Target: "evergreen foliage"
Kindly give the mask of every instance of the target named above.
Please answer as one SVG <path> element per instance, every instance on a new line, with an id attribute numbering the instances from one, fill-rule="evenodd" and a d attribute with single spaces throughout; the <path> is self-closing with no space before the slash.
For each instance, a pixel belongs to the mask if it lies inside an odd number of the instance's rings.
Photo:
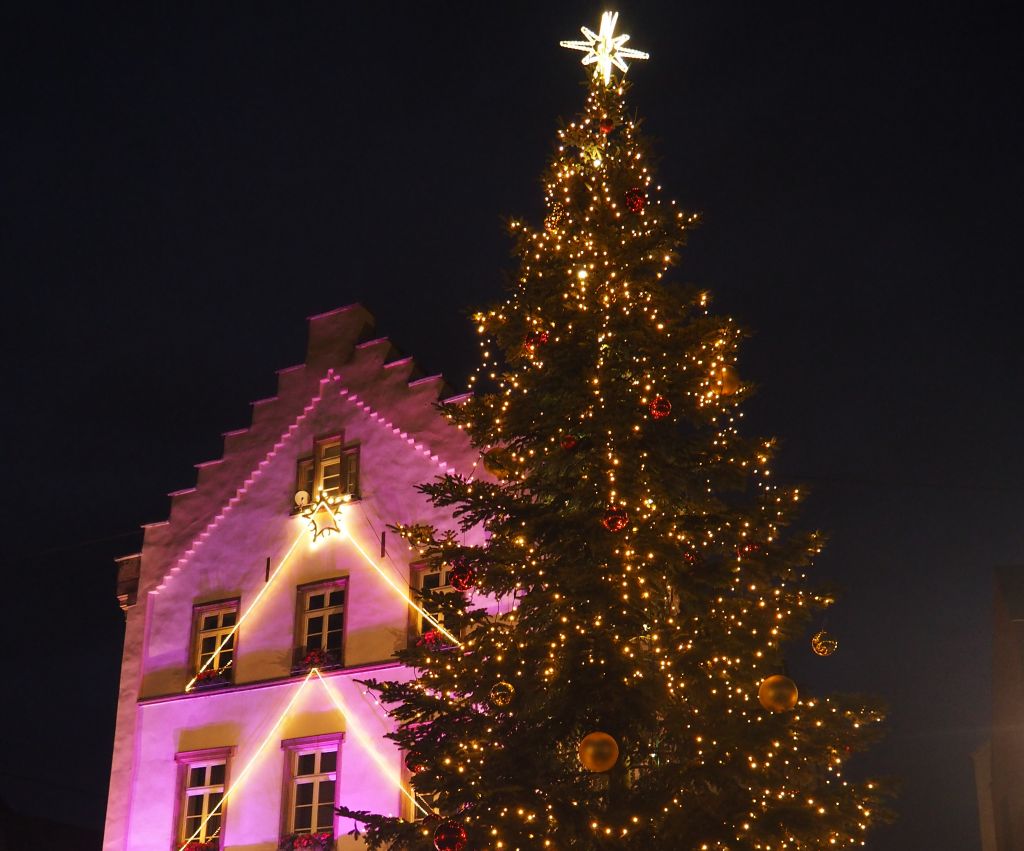
<path id="1" fill-rule="evenodd" d="M 453 530 L 404 531 L 425 559 L 472 567 L 476 584 L 471 594 L 424 592 L 424 604 L 462 644 L 434 633 L 398 655 L 417 675 L 406 683 L 370 682 L 399 726 L 392 737 L 409 755 L 413 788 L 424 806 L 465 826 L 471 849 L 643 849 L 736 851 L 838 848 L 864 844 L 867 829 L 884 816 L 878 784 L 845 779 L 845 763 L 879 736 L 881 712 L 874 700 L 849 696 L 811 697 L 803 685 L 793 711 L 769 712 L 758 701 L 759 684 L 782 669 L 784 645 L 801 637 L 833 597 L 805 577 L 823 540 L 789 529 L 803 494 L 771 483 L 773 441 L 740 434 L 741 404 L 750 391 L 735 371 L 742 329 L 710 311 L 708 295 L 665 280 L 695 219 L 661 197 L 639 123 L 625 112 L 625 83 L 593 77 L 583 114 L 562 129 L 544 181 L 547 216 L 541 228 L 513 221 L 520 270 L 506 301 L 476 315 L 483 349 L 473 397 L 445 412 L 469 433 L 495 476 L 448 476 L 421 487 L 436 506 L 450 507 L 462 530 L 481 526 L 488 534 L 483 547 L 463 546 Z M 429 849 L 439 816 L 407 821 L 341 808 L 364 824 L 371 848 Z M 580 764 L 579 743 L 595 730 L 615 737 L 619 758 L 609 772 L 593 773 Z M 489 696 L 496 683 L 512 683 L 515 696 L 501 707 Z M 624 529 L 610 532 L 604 521 L 610 508 L 626 515 Z"/>

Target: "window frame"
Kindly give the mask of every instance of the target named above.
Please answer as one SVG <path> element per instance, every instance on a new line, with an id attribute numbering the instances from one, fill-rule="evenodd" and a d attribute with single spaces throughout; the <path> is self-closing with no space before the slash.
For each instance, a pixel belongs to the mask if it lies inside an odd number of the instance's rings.
<path id="1" fill-rule="evenodd" d="M 201 788 L 208 789 L 213 785 L 221 785 L 220 825 L 217 837 L 219 848 L 226 847 L 225 837 L 226 829 L 227 802 L 224 797 L 231 785 L 231 765 L 235 750 L 234 746 L 221 747 L 181 752 L 176 753 L 174 758 L 177 768 L 176 774 L 173 836 L 178 837 L 174 845 L 174 851 L 190 839 L 186 833 L 186 821 L 188 817 L 188 798 L 193 796 L 188 796 L 188 781 L 192 768 L 224 763 L 224 777 L 223 784 L 213 784 Z"/>
<path id="2" fill-rule="evenodd" d="M 334 839 L 338 839 L 337 827 L 339 820 L 336 810 L 339 802 L 339 794 L 343 745 L 345 736 L 344 732 L 330 733 L 282 740 L 281 747 L 284 752 L 282 808 L 279 831 L 281 840 L 294 833 L 296 774 L 298 756 L 312 752 L 322 752 L 333 748 L 336 754 L 334 771 L 310 776 L 334 775 L 334 799 L 332 806 L 331 832 Z"/>
<path id="3" fill-rule="evenodd" d="M 297 459 L 296 470 L 295 494 L 301 491 L 306 491 L 309 495 L 311 502 L 315 488 L 315 460 L 313 455 L 307 455 Z"/>
<path id="4" fill-rule="evenodd" d="M 225 611 L 233 607 L 235 615 L 235 623 L 228 627 L 217 627 L 218 632 L 234 630 L 231 652 L 232 656 L 230 671 L 235 671 L 238 656 L 239 632 L 237 628 L 240 611 L 240 597 L 233 597 L 215 601 L 194 604 L 192 610 L 191 650 L 189 660 L 191 676 L 197 676 L 201 667 L 202 645 L 201 635 L 207 630 L 202 630 L 202 618 L 216 611 Z M 234 681 L 233 672 L 229 678 Z M 216 657 L 220 662 L 220 652 Z M 216 641 L 218 645 L 223 636 Z"/>
<path id="5" fill-rule="evenodd" d="M 449 593 L 456 593 L 454 588 L 445 581 L 452 568 L 450 564 L 442 563 L 437 570 L 430 564 L 426 562 L 415 562 L 410 564 L 410 586 L 413 599 L 417 599 L 418 604 L 425 608 L 422 598 L 417 598 L 417 592 L 422 591 L 425 578 L 430 575 L 439 575 L 439 585 L 430 591 Z M 436 628 L 413 607 L 409 605 L 409 644 L 414 643 L 420 640 L 425 633 Z M 435 615 L 439 622 L 443 624 L 443 616 Z"/>
<path id="6" fill-rule="evenodd" d="M 351 501 L 360 499 L 360 445 L 358 441 L 345 443 L 344 433 L 331 433 L 314 439 L 311 453 L 299 457 L 296 462 L 295 492 L 302 490 L 308 491 L 311 504 L 316 504 L 321 498 L 340 499 L 346 497 Z M 334 446 L 338 447 L 339 485 L 337 489 L 324 494 L 323 484 L 324 476 L 324 450 Z M 296 512 L 302 507 L 296 507 Z"/>
<path id="7" fill-rule="evenodd" d="M 347 645 L 349 590 L 349 575 L 340 576 L 303 584 L 296 587 L 296 609 L 294 647 L 297 662 L 300 654 L 311 652 L 307 642 L 308 631 L 307 624 L 311 611 L 307 607 L 308 596 L 322 590 L 328 595 L 323 608 L 313 612 L 329 613 L 331 609 L 340 609 L 342 618 L 341 637 L 341 645 L 336 650 L 339 662 L 338 667 L 344 667 Z M 344 597 L 340 607 L 329 606 L 329 593 L 334 590 L 344 591 Z M 322 630 L 320 649 L 329 652 L 327 647 L 328 625 L 325 618 Z"/>

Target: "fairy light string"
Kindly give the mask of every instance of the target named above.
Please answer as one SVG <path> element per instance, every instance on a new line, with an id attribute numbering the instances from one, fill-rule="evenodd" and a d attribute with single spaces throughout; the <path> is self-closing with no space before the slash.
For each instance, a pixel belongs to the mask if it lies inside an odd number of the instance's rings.
<path id="1" fill-rule="evenodd" d="M 429 811 L 402 782 L 400 773 L 393 764 L 383 757 L 374 745 L 374 738 L 366 733 L 337 690 L 333 689 L 317 668 L 313 666 L 305 676 L 238 776 L 226 790 L 218 803 L 213 807 L 190 837 L 183 842 L 177 851 L 184 851 L 191 842 L 198 840 L 209 821 L 223 812 L 224 805 L 230 797 L 236 794 L 253 769 L 268 744 L 273 741 L 281 726 L 286 721 L 308 685 L 315 676 L 332 705 L 345 721 L 345 733 L 350 733 L 374 764 L 384 779 L 401 793 L 421 813 L 428 815 Z"/>
<path id="2" fill-rule="evenodd" d="M 731 317 L 713 314 L 709 293 L 667 285 L 683 244 L 700 219 L 662 196 L 638 123 L 626 110 L 626 83 L 612 71 L 613 14 L 584 42 L 565 45 L 584 52 L 594 72 L 582 114 L 562 128 L 543 184 L 545 216 L 541 226 L 512 220 L 519 272 L 505 301 L 474 314 L 481 352 L 472 399 L 447 412 L 482 451 L 482 464 L 497 481 L 453 477 L 424 489 L 438 506 L 450 506 L 486 527 L 487 543 L 464 556 L 483 564 L 480 593 L 519 602 L 513 615 L 473 626 L 460 653 L 422 651 L 415 681 L 380 689 L 385 705 L 400 704 L 398 743 L 425 760 L 413 783 L 431 791 L 477 842 L 501 850 L 568 847 L 589 831 L 596 846 L 667 830 L 682 847 L 768 851 L 864 845 L 866 832 L 879 818 L 877 785 L 845 777 L 849 755 L 869 745 L 883 714 L 868 698 L 804 696 L 784 717 L 768 714 L 757 698 L 758 684 L 782 663 L 782 650 L 833 598 L 805 582 L 823 543 L 819 536 L 787 532 L 805 495 L 800 488 L 775 485 L 772 470 L 775 441 L 744 436 L 742 403 L 752 389 L 739 375 L 739 347 L 745 332 Z M 564 691 L 599 695 L 601 688 L 616 689 L 623 750 L 630 767 L 614 797 L 581 779 L 576 799 L 557 798 L 544 783 L 520 782 L 509 767 L 509 750 L 548 748 L 550 761 L 571 775 L 577 729 L 568 723 L 594 724 L 604 701 L 580 699 L 569 711 Z M 735 813 L 710 826 L 692 814 L 703 806 L 694 776 L 737 790 Z M 517 692 L 507 710 L 490 702 L 488 689 L 499 680 Z M 662 781 L 653 800 L 632 791 L 667 770 L 683 779 Z M 371 825 L 372 838 L 385 844 L 404 834 L 383 819 Z M 625 512 L 622 529 L 601 529 L 605 509 Z M 537 721 L 550 698 L 563 714 L 547 728 Z M 443 559 L 445 549 L 434 539 L 426 549 Z"/>

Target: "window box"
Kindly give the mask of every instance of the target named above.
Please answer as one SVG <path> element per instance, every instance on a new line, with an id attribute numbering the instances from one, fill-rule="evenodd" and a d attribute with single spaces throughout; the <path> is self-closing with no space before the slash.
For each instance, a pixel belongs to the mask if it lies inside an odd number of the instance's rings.
<path id="1" fill-rule="evenodd" d="M 291 670 L 293 674 L 305 673 L 315 667 L 321 670 L 329 670 L 343 667 L 342 649 L 324 648 L 315 648 L 310 649 L 305 645 L 300 645 L 294 649 Z"/>
<path id="2" fill-rule="evenodd" d="M 279 846 L 279 851 L 331 851 L 334 847 L 334 838 L 332 832 L 315 832 L 313 833 L 294 833 L 284 838 Z"/>
<path id="3" fill-rule="evenodd" d="M 232 684 L 233 680 L 232 672 L 232 668 L 224 668 L 220 669 L 208 668 L 196 675 L 194 688 L 199 690 L 221 688 Z"/>
<path id="4" fill-rule="evenodd" d="M 216 839 L 212 839 L 207 841 L 202 841 L 194 840 L 187 843 L 181 851 L 218 851 L 219 847 L 219 841 Z"/>

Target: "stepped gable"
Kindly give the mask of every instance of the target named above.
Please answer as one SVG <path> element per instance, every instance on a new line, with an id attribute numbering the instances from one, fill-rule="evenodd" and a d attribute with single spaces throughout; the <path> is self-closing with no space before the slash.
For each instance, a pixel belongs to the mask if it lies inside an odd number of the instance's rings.
<path id="1" fill-rule="evenodd" d="M 158 592 L 178 572 L 231 508 L 238 503 L 260 472 L 292 436 L 321 399 L 337 393 L 394 436 L 397 443 L 436 462 L 439 472 L 473 473 L 464 460 L 472 455 L 467 436 L 440 416 L 434 406 L 440 400 L 457 401 L 467 396 L 444 398 L 451 392 L 441 375 L 423 376 L 412 357 L 401 357 L 388 338 L 371 338 L 375 318 L 361 305 L 355 304 L 310 317 L 306 361 L 278 371 L 277 395 L 252 402 L 252 422 L 247 428 L 225 432 L 223 457 L 198 464 L 196 486 L 172 493 L 168 520 L 145 525 L 144 551 L 152 552 L 162 564 L 149 568 L 145 591 Z"/>

